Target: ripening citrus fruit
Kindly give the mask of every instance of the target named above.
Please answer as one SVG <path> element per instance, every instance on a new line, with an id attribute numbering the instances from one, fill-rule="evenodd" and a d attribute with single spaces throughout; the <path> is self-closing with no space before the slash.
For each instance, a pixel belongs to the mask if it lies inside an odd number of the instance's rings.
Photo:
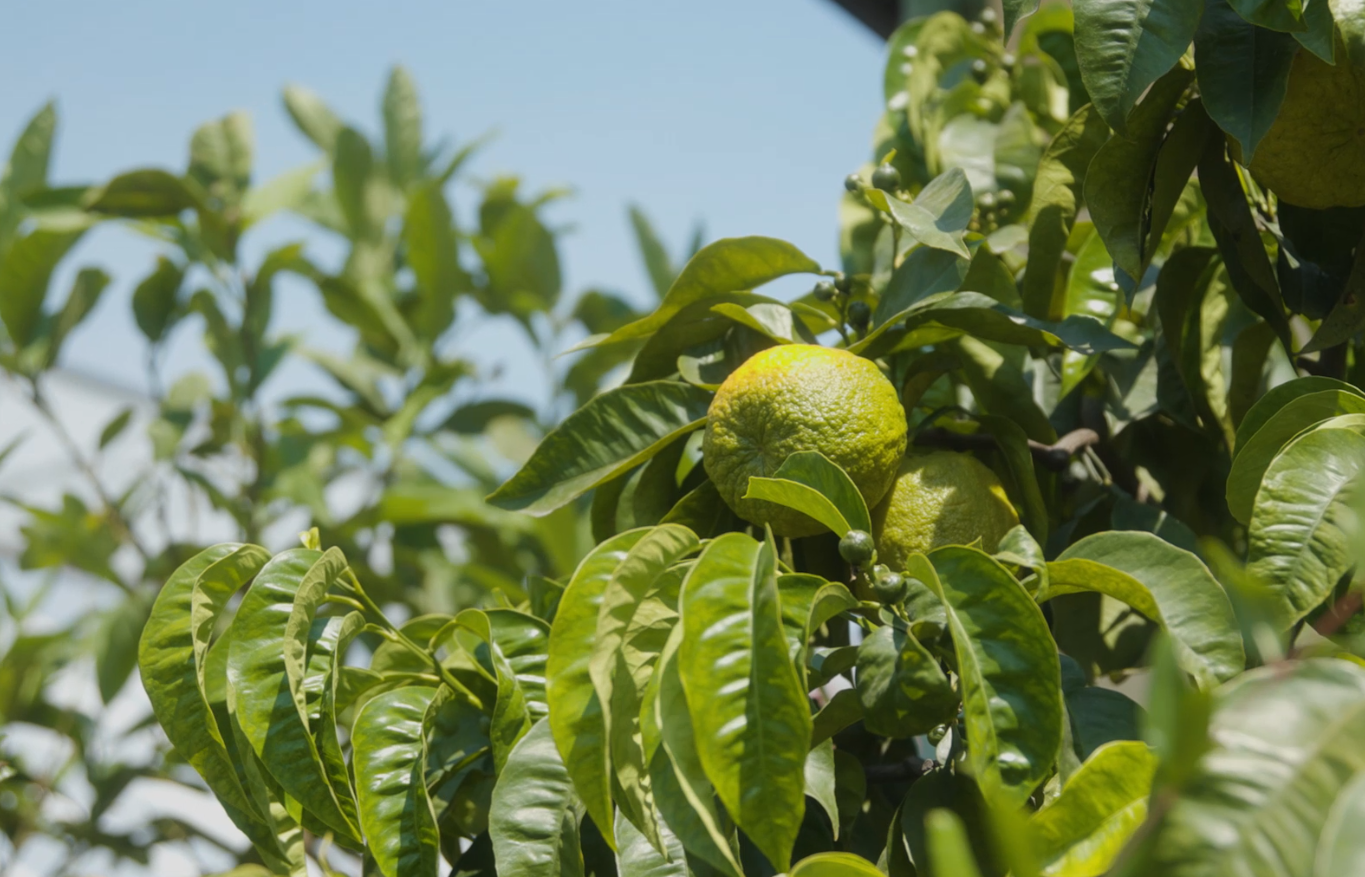
<path id="1" fill-rule="evenodd" d="M 1335 65 L 1329 65 L 1307 50 L 1299 50 L 1292 64 L 1286 94 L 1274 123 L 1256 149 L 1250 168 L 1257 181 L 1288 203 L 1310 209 L 1365 206 L 1365 66 L 1354 64 L 1342 42 L 1338 39 Z"/>
<path id="2" fill-rule="evenodd" d="M 909 556 L 914 552 L 925 552 L 946 545 L 967 545 L 981 538 L 984 550 L 993 553 L 1003 535 L 1020 522 L 999 481 L 990 469 L 971 455 L 946 451 L 905 456 L 893 487 L 883 503 L 872 510 L 873 533 L 878 549 L 879 559 L 893 570 L 904 570 Z"/>
<path id="3" fill-rule="evenodd" d="M 790 344 L 769 348 L 749 358 L 721 384 L 709 409 L 703 448 L 704 467 L 727 504 L 741 517 L 757 525 L 770 524 L 775 534 L 794 537 L 815 535 L 825 528 L 800 512 L 763 500 L 743 499 L 751 476 L 772 476 L 791 453 L 817 450 L 845 470 L 871 508 L 887 493 L 906 445 L 907 423 L 896 390 L 873 362 L 843 350 L 805 344 Z"/>

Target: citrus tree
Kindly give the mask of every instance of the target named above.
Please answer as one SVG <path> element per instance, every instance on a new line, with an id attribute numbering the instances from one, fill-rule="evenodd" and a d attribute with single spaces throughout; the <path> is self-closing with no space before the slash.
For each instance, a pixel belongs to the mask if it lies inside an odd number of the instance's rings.
<path id="1" fill-rule="evenodd" d="M 49 735 L 48 744 L 68 753 L 53 769 L 34 767 L 6 745 L 0 751 L 0 828 L 13 846 L 0 852 L 0 871 L 32 840 L 56 839 L 68 854 L 61 867 L 106 867 L 110 856 L 145 863 L 158 843 L 206 838 L 195 821 L 162 812 L 153 823 L 111 830 L 105 818 L 148 780 L 195 783 L 193 749 L 160 747 L 148 759 L 126 744 L 146 734 L 137 720 L 120 732 L 63 698 L 76 668 L 93 659 L 101 700 L 113 701 L 137 665 L 137 640 L 159 588 L 175 569 L 221 537 L 277 544 L 308 520 L 345 552 L 377 600 L 420 630 L 435 612 L 448 613 L 501 596 L 545 595 L 539 577 L 563 578 L 591 546 L 583 503 L 537 519 L 490 507 L 483 501 L 569 407 L 587 399 L 629 353 L 611 350 L 564 365 L 551 360 L 566 338 L 610 330 L 636 316 L 625 297 L 600 290 L 564 297 L 556 232 L 544 216 L 546 205 L 564 192 L 525 193 L 511 176 L 474 183 L 462 170 L 480 140 L 457 149 L 428 141 L 415 86 L 403 69 L 394 69 L 383 96 L 383 134 L 373 139 L 337 117 L 316 94 L 295 85 L 284 92 L 285 108 L 319 153 L 316 160 L 268 181 L 254 179 L 252 121 L 237 113 L 205 124 L 190 139 L 187 169 L 136 168 L 97 186 L 56 186 L 47 173 L 58 120 L 52 105 L 35 114 L 14 146 L 0 186 L 0 374 L 33 427 L 0 452 L 0 462 L 26 444 L 56 437 L 80 478 L 55 506 L 20 489 L 2 498 L 20 512 L 23 546 L 17 565 L 39 584 L 27 592 L 7 580 L 0 617 L 0 735 L 24 725 Z M 113 221 L 155 242 L 159 253 L 132 293 L 132 315 L 147 344 L 149 400 L 120 410 L 87 445 L 54 395 L 69 338 L 99 303 L 111 277 L 97 267 L 82 267 L 64 298 L 51 289 L 53 273 L 93 226 Z M 489 376 L 452 344 L 453 337 L 507 316 L 524 328 L 531 352 L 544 361 L 545 405 L 490 395 Z M 278 288 L 286 273 L 321 297 L 337 335 L 356 338 L 349 356 L 315 350 L 272 320 Z M 171 374 L 164 361 L 168 344 L 200 332 L 215 371 Z M 642 213 L 631 214 L 654 282 L 665 290 L 676 269 Z M 324 375 L 321 391 L 284 397 L 272 379 L 291 359 L 311 363 Z M 305 238 L 261 251 L 260 226 L 282 211 L 313 222 Z M 67 626 L 43 625 L 52 603 L 74 596 L 99 610 L 56 613 Z M 450 198 L 470 197 L 475 224 L 456 216 Z M 341 259 L 317 255 L 319 242 L 340 242 Z M 110 456 L 142 467 L 123 472 Z"/>
<path id="2" fill-rule="evenodd" d="M 524 593 L 400 626 L 384 616 L 363 565 L 316 530 L 282 554 L 244 543 L 217 545 L 188 560 L 163 586 L 140 642 L 141 672 L 162 726 L 275 872 L 301 873 L 310 834 L 362 853 L 370 874 L 433 875 L 444 858 L 459 875 L 936 875 L 1359 874 L 1365 843 L 1349 827 L 1365 805 L 1365 670 L 1359 657 L 1358 474 L 1365 465 L 1361 364 L 1365 13 L 1348 0 L 1077 0 L 1069 6 L 1015 0 L 973 22 L 948 12 L 904 24 L 891 39 L 872 161 L 843 182 L 840 271 L 822 266 L 789 243 L 759 236 L 716 241 L 692 256 L 654 310 L 577 344 L 590 357 L 625 351 L 630 373 L 571 413 L 488 501 L 541 520 L 589 497 L 594 547 L 568 576 L 530 578 Z M 804 275 L 809 293 L 778 299 L 762 286 Z M 365 662 L 351 659 L 353 637 L 379 643 Z"/>

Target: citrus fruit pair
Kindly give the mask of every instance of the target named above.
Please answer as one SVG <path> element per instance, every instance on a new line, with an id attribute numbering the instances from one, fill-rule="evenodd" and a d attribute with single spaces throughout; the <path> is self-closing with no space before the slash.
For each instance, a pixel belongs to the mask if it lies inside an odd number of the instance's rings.
<path id="1" fill-rule="evenodd" d="M 872 511 L 873 529 L 879 559 L 894 571 L 903 570 L 908 555 L 947 544 L 969 544 L 980 538 L 987 551 L 1019 520 L 992 471 L 970 455 L 947 452 L 905 455 L 908 425 L 897 392 L 874 363 L 844 350 L 792 343 L 770 348 L 749 358 L 721 384 L 710 407 L 703 445 L 704 467 L 723 499 L 739 516 L 757 525 L 770 525 L 776 535 L 798 537 L 818 534 L 825 528 L 807 515 L 775 503 L 745 497 L 751 476 L 771 477 L 792 453 L 817 450 L 845 470 Z"/>

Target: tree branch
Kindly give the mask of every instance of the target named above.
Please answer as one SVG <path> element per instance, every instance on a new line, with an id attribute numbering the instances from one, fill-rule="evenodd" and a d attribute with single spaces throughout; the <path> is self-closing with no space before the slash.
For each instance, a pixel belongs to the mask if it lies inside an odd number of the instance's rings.
<path id="1" fill-rule="evenodd" d="M 1032 440 L 1027 441 L 1035 463 L 1055 472 L 1061 472 L 1067 468 L 1071 457 L 1086 447 L 1097 444 L 1101 437 L 1093 430 L 1083 427 L 1061 437 L 1054 444 L 1048 445 Z M 933 428 L 921 433 L 915 440 L 917 444 L 960 450 L 993 450 L 999 447 L 994 435 L 987 433 L 962 434 L 939 428 Z"/>

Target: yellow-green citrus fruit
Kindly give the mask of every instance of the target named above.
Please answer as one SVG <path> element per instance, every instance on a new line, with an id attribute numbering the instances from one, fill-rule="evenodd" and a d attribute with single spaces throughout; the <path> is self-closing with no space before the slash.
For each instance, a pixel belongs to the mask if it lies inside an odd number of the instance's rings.
<path id="1" fill-rule="evenodd" d="M 769 524 L 777 535 L 796 537 L 816 535 L 825 528 L 802 513 L 774 503 L 744 498 L 751 476 L 771 477 L 791 453 L 818 451 L 845 470 L 871 508 L 887 493 L 906 445 L 907 423 L 896 390 L 873 362 L 840 349 L 800 344 L 771 347 L 749 358 L 721 384 L 709 409 L 703 447 L 704 467 L 723 499 L 740 517 L 757 525 Z"/>
<path id="2" fill-rule="evenodd" d="M 1016 511 L 1010 503 L 999 480 L 989 468 L 971 455 L 947 451 L 905 456 L 893 486 L 885 501 L 872 510 L 873 533 L 877 546 L 879 559 L 893 570 L 904 570 L 909 556 L 915 552 L 927 552 L 945 545 L 968 545 L 980 538 L 984 551 L 993 552 L 1004 535 L 1019 522 Z"/>
<path id="3" fill-rule="evenodd" d="M 1300 49 L 1292 64 L 1286 94 L 1275 121 L 1257 147 L 1250 168 L 1256 180 L 1289 204 L 1312 209 L 1365 206 L 1365 66 L 1352 63 L 1344 45 L 1338 40 L 1335 65 L 1329 65 L 1307 50 Z"/>

